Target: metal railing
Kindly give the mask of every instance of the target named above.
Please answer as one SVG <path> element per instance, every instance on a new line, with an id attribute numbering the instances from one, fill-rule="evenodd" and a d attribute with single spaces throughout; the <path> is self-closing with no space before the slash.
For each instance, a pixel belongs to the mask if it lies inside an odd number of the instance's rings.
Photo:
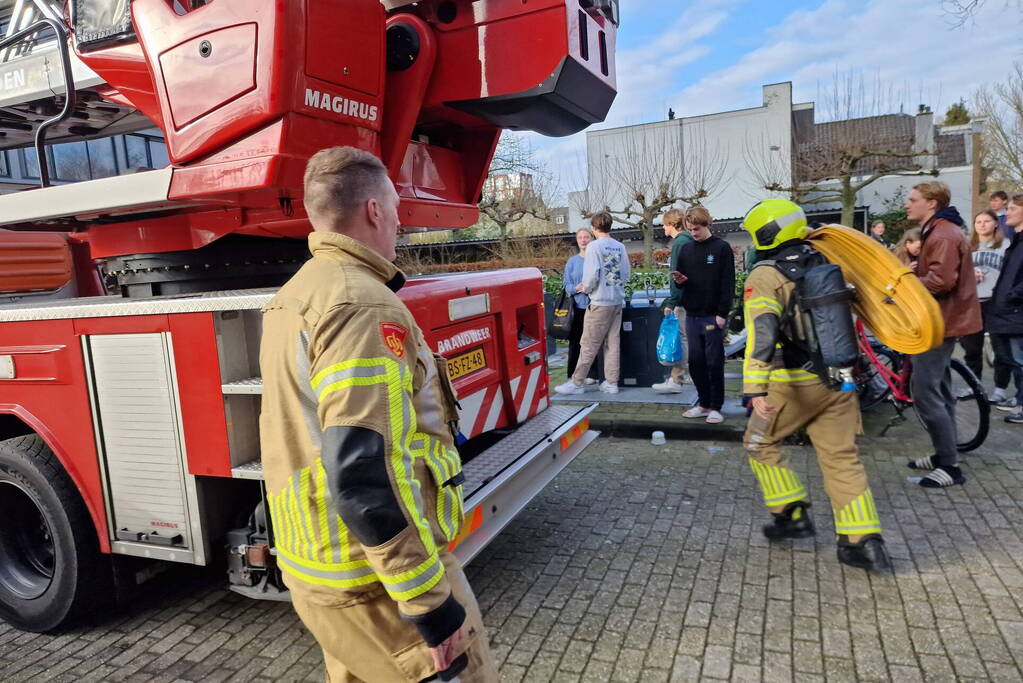
<path id="1" fill-rule="evenodd" d="M 44 0 L 15 0 L 0 3 L 0 26 L 3 30 L 3 39 L 8 38 L 43 19 L 49 19 L 63 24 L 63 18 L 55 2 Z M 40 36 L 38 33 L 30 39 L 24 40 L 0 50 L 0 64 L 14 59 L 30 55 L 38 49 L 50 49 L 54 47 L 55 38 L 51 36 Z"/>
<path id="2" fill-rule="evenodd" d="M 55 125 L 68 119 L 76 106 L 76 90 L 71 63 L 67 29 L 60 12 L 56 10 L 55 3 L 44 0 L 16 0 L 7 30 L 0 42 L 0 62 L 6 62 L 12 56 L 25 56 L 41 45 L 53 45 L 59 55 L 65 89 L 63 107 L 58 114 L 42 122 L 36 130 L 34 144 L 38 159 L 40 183 L 42 187 L 50 186 L 49 164 L 45 151 L 46 132 Z M 39 35 L 48 29 L 53 33 L 53 40 L 43 42 Z"/>

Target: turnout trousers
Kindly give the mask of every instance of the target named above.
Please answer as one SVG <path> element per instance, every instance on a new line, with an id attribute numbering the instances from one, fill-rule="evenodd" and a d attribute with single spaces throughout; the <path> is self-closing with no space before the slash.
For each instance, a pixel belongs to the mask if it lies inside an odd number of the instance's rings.
<path id="1" fill-rule="evenodd" d="M 414 624 L 400 617 L 396 603 L 379 584 L 375 589 L 339 605 L 326 605 L 310 597 L 305 591 L 292 589 L 293 606 L 301 619 L 322 647 L 327 683 L 375 683 L 379 681 L 413 683 L 436 679 L 431 654 Z M 478 604 L 457 559 L 449 553 L 442 553 L 441 557 L 455 598 L 464 607 L 466 614 L 465 625 L 469 630 L 468 665 L 458 676 L 460 683 L 497 683 L 499 679 L 495 660 L 490 652 Z"/>
<path id="2" fill-rule="evenodd" d="M 783 440 L 801 428 L 806 428 L 815 449 L 824 480 L 824 488 L 831 502 L 837 533 L 848 536 L 850 542 L 856 543 L 866 534 L 881 533 L 881 525 L 863 465 L 859 458 L 855 438 L 861 427 L 857 392 L 834 392 L 821 383 L 799 384 L 770 382 L 766 401 L 778 410 L 765 420 L 754 412 L 750 417 L 744 439 L 744 444 L 752 470 L 763 492 L 765 504 L 772 513 L 781 513 L 789 503 L 809 500 L 808 491 L 790 465 L 789 460 L 780 447 Z"/>

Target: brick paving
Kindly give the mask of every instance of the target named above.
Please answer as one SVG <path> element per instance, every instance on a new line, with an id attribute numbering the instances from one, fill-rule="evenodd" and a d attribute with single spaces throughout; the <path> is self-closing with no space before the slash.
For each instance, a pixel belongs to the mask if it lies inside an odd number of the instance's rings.
<path id="1" fill-rule="evenodd" d="M 973 680 L 1016 681 L 1023 679 L 1023 462 L 1019 427 L 1006 425 L 995 412 L 992 437 L 979 451 L 966 457 L 967 486 L 947 491 L 926 491 L 906 482 L 905 457 L 927 453 L 921 428 L 911 420 L 882 438 L 864 437 L 861 444 L 895 565 L 894 575 L 870 575 L 838 565 L 833 548 L 833 526 L 811 449 L 791 447 L 795 467 L 806 476 L 816 502 L 817 538 L 770 546 L 758 532 L 765 515 L 740 448 L 735 442 L 673 441 L 659 448 L 637 439 L 602 439 L 586 450 L 469 568 L 505 681 L 872 680 L 916 681 Z M 288 605 L 250 601 L 224 590 L 219 574 L 176 567 L 149 586 L 150 598 L 101 617 L 92 626 L 56 636 L 20 633 L 0 623 L 0 681 L 323 681 L 319 651 Z"/>

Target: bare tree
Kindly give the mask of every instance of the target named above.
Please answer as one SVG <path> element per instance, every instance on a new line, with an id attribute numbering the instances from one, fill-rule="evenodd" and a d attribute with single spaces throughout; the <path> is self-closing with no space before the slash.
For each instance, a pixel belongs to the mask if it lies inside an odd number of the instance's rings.
<path id="1" fill-rule="evenodd" d="M 653 246 L 654 220 L 664 211 L 677 205 L 693 205 L 701 203 L 723 182 L 728 162 L 719 147 L 708 143 L 699 126 L 693 125 L 691 131 L 682 126 L 661 129 L 661 134 L 641 133 L 634 129 L 625 130 L 610 151 L 598 159 L 589 158 L 588 171 L 590 180 L 585 203 L 581 210 L 583 217 L 588 218 L 602 210 L 611 214 L 615 221 L 639 230 L 644 238 L 644 267 L 653 267 Z"/>
<path id="2" fill-rule="evenodd" d="M 944 11 L 950 18 L 951 22 L 953 28 L 957 28 L 971 20 L 981 8 L 987 4 L 987 0 L 942 0 L 941 4 Z M 1006 10 L 1014 6 L 1017 8 L 1023 7 L 1023 1 L 1019 0 L 1003 0 Z"/>
<path id="3" fill-rule="evenodd" d="M 1015 62 L 1009 78 L 993 85 L 982 86 L 973 97 L 978 114 L 986 120 L 983 136 L 983 165 L 995 181 L 1010 187 L 1023 187 L 1023 62 Z"/>
<path id="4" fill-rule="evenodd" d="M 785 195 L 800 204 L 840 204 L 842 224 L 852 224 L 858 194 L 866 187 L 884 177 L 900 175 L 938 175 L 933 148 L 933 135 L 929 127 L 922 129 L 913 115 L 889 114 L 894 90 L 876 82 L 868 89 L 861 76 L 837 74 L 829 88 L 823 92 L 819 87 L 817 105 L 822 111 L 825 121 L 797 120 L 794 126 L 790 159 L 767 151 L 783 148 L 779 141 L 746 139 L 745 159 L 765 191 Z"/>
<path id="5" fill-rule="evenodd" d="M 528 142 L 521 136 L 505 133 L 500 140 L 492 162 L 479 205 L 481 217 L 495 227 L 502 247 L 508 242 L 511 225 L 531 216 L 544 221 L 548 219 L 550 199 L 556 192 L 555 182 L 546 168 L 536 159 Z"/>

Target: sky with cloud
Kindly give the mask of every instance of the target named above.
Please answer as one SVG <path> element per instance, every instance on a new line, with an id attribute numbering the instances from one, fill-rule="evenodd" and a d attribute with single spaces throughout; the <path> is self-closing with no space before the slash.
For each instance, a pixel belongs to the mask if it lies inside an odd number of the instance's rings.
<path id="1" fill-rule="evenodd" d="M 979 84 L 1006 77 L 1014 60 L 1023 60 L 1023 20 L 1017 6 L 1005 0 L 988 0 L 973 19 L 957 28 L 939 0 L 629 0 L 622 0 L 617 52 L 618 96 L 605 122 L 591 129 L 635 124 L 666 119 L 669 106 L 681 117 L 760 106 L 762 85 L 791 80 L 796 102 L 822 100 L 833 90 L 836 74 L 862 82 L 871 102 L 880 100 L 886 110 L 914 112 L 919 104 L 929 104 L 939 116 L 955 101 L 968 98 Z M 561 177 L 561 191 L 580 189 L 584 182 L 585 132 L 556 140 L 528 134 L 537 157 Z"/>

